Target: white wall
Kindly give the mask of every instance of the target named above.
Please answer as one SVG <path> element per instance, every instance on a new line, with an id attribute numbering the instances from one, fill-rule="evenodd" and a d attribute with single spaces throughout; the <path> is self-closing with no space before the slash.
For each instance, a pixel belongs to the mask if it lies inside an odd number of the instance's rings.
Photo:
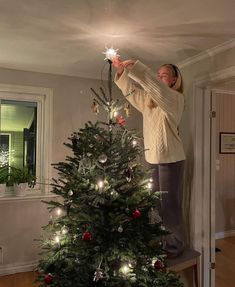
<path id="1" fill-rule="evenodd" d="M 73 77 L 55 75 L 4 69 L 0 69 L 0 84 L 44 87 L 53 89 L 53 133 L 52 162 L 64 161 L 65 157 L 69 151 L 63 144 L 71 133 L 82 127 L 89 120 L 94 122 L 98 119 L 106 119 L 105 114 L 96 116 L 91 110 L 93 95 L 89 88 L 93 87 L 97 92 L 102 83 L 97 80 L 85 79 Z M 42 232 L 41 226 L 47 224 L 49 216 L 46 209 L 46 205 L 41 203 L 41 198 L 36 199 L 28 199 L 0 200 L 0 245 L 3 249 L 3 263 L 0 262 L 0 275 L 22 271 L 31 270 L 37 258 L 38 249 L 36 248 L 37 244 L 34 239 L 38 238 Z M 127 127 L 133 128 L 137 126 L 140 132 L 142 128 L 141 116 L 132 109 L 132 116 L 127 121 Z M 118 90 L 114 88 L 114 96 L 122 95 Z M 1 250 L 0 252 L 0 261 L 1 259 Z"/>

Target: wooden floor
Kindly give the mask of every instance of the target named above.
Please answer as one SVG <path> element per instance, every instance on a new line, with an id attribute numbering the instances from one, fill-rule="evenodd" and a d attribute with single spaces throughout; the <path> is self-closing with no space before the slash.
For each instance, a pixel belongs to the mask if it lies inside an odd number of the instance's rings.
<path id="1" fill-rule="evenodd" d="M 216 261 L 215 278 L 216 276 L 215 284 L 216 282 L 215 287 L 234 287 L 235 285 L 235 237 L 230 237 L 222 239 L 216 240 L 216 247 L 222 250 L 220 252 L 216 252 Z"/>
<path id="2" fill-rule="evenodd" d="M 216 247 L 222 250 L 216 253 L 216 268 L 215 275 L 216 273 L 215 287 L 235 287 L 235 237 L 230 237 L 228 238 L 216 240 Z M 0 287 L 38 287 L 34 282 L 36 276 L 34 272 L 28 272 L 26 273 L 21 273 L 10 275 L 0 277 Z"/>
<path id="3" fill-rule="evenodd" d="M 13 275 L 9 275 L 0 277 L 0 287 L 37 287 L 37 284 L 34 283 L 36 276 L 34 272 L 28 272 L 26 273 L 18 273 Z"/>

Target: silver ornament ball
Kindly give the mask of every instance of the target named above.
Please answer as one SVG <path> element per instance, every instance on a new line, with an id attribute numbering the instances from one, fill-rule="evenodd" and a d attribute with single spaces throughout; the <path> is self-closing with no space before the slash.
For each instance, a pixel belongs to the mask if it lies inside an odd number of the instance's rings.
<path id="1" fill-rule="evenodd" d="M 98 159 L 100 163 L 105 163 L 107 160 L 107 155 L 105 154 L 101 154 Z"/>
<path id="2" fill-rule="evenodd" d="M 123 232 L 123 227 L 121 226 L 118 227 L 118 232 L 121 233 Z"/>
<path id="3" fill-rule="evenodd" d="M 69 196 L 72 196 L 73 195 L 73 191 L 71 190 L 69 190 L 68 193 Z"/>

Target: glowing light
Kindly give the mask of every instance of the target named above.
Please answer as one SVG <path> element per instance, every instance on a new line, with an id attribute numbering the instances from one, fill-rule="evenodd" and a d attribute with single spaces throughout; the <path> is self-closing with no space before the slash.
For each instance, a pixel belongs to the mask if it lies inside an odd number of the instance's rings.
<path id="1" fill-rule="evenodd" d="M 149 182 L 147 185 L 148 188 L 151 189 L 153 184 L 151 183 L 153 182 Z"/>
<path id="2" fill-rule="evenodd" d="M 137 144 L 138 143 L 137 140 L 134 139 L 132 142 L 133 147 L 135 147 Z"/>
<path id="3" fill-rule="evenodd" d="M 155 258 L 152 259 L 152 266 L 154 266 L 155 262 L 159 259 L 155 257 Z"/>
<path id="4" fill-rule="evenodd" d="M 117 54 L 118 49 L 114 49 L 113 47 L 109 48 L 105 47 L 106 51 L 105 51 L 101 53 L 105 54 L 106 58 L 103 60 L 108 60 L 112 61 L 112 58 L 116 56 L 120 56 Z"/>
<path id="5" fill-rule="evenodd" d="M 102 189 L 104 185 L 104 181 L 100 180 L 100 182 L 99 180 L 97 184 L 99 189 Z"/>
<path id="6" fill-rule="evenodd" d="M 60 236 L 58 235 L 56 235 L 54 239 L 55 243 L 60 243 Z"/>
<path id="7" fill-rule="evenodd" d="M 115 116 L 113 117 L 117 117 L 118 113 L 117 111 L 114 111 L 113 115 Z"/>
<path id="8" fill-rule="evenodd" d="M 64 226 L 63 226 L 61 230 L 62 234 L 64 235 L 68 233 L 69 229 L 68 227 Z"/>
<path id="9" fill-rule="evenodd" d="M 62 209 L 61 208 L 57 208 L 56 211 L 56 213 L 59 217 L 62 213 Z"/>
<path id="10" fill-rule="evenodd" d="M 126 264 L 122 266 L 120 270 L 124 275 L 127 275 L 130 271 L 130 267 Z"/>

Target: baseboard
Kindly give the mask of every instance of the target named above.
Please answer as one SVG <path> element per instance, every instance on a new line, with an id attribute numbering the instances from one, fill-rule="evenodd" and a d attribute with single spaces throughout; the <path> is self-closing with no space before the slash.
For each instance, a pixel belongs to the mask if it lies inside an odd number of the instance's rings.
<path id="1" fill-rule="evenodd" d="M 235 236 L 235 230 L 230 230 L 232 231 L 227 231 L 215 233 L 215 239 L 220 239 L 228 237 L 232 237 Z"/>
<path id="2" fill-rule="evenodd" d="M 29 272 L 35 270 L 36 267 L 38 263 L 37 261 L 30 261 L 30 262 L 14 264 L 0 265 L 0 276 L 7 275 L 24 272 Z"/>

